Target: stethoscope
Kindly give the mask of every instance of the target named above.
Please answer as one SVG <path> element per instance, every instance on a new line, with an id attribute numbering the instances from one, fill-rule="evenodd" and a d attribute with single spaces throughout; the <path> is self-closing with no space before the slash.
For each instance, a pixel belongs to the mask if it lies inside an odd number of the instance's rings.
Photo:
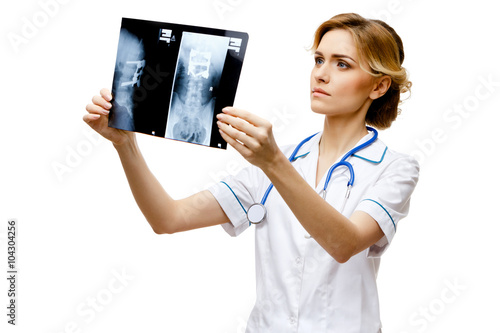
<path id="1" fill-rule="evenodd" d="M 326 197 L 327 190 L 332 174 L 338 167 L 343 166 L 348 168 L 350 176 L 350 178 L 347 184 L 347 188 L 345 198 L 340 210 L 342 212 L 349 197 L 355 178 L 355 174 L 351 163 L 346 160 L 356 153 L 372 144 L 378 138 L 378 133 L 374 128 L 366 126 L 367 130 L 373 132 L 373 136 L 367 141 L 355 147 L 349 151 L 342 157 L 340 161 L 331 166 L 327 174 L 324 186 L 320 194 L 321 194 L 324 200 Z M 267 210 L 265 204 L 270 193 L 274 185 L 271 183 L 267 189 L 260 203 L 255 203 L 250 206 L 247 211 L 247 217 L 250 224 L 259 224 L 266 218 Z M 292 163 L 296 158 L 296 156 L 302 146 L 319 133 L 316 133 L 306 138 L 298 144 L 288 159 Z"/>

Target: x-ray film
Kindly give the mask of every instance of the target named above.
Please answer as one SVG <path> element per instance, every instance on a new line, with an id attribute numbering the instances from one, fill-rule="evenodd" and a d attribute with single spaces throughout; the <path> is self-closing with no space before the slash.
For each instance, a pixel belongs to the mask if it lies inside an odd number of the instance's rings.
<path id="1" fill-rule="evenodd" d="M 201 27 L 123 18 L 120 32 L 112 90 L 113 98 L 109 119 L 110 127 L 208 146 L 225 149 L 227 145 L 220 135 L 216 123 L 216 114 L 220 113 L 223 107 L 233 105 L 248 40 L 247 33 Z"/>

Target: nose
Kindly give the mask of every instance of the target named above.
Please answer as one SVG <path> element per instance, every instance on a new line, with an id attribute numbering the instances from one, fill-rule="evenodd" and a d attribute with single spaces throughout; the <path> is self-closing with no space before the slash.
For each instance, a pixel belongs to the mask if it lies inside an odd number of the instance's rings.
<path id="1" fill-rule="evenodd" d="M 318 82 L 328 83 L 330 80 L 330 74 L 328 70 L 328 66 L 325 64 L 322 65 L 314 68 L 313 71 L 313 75 L 314 79 Z"/>

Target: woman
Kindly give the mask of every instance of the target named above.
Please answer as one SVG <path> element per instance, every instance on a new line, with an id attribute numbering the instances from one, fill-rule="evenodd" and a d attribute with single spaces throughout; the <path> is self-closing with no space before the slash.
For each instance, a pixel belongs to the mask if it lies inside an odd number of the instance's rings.
<path id="1" fill-rule="evenodd" d="M 247 332 L 381 332 L 376 280 L 380 257 L 393 239 L 398 221 L 408 214 L 409 199 L 418 179 L 418 164 L 414 159 L 388 149 L 365 124 L 384 129 L 397 117 L 401 93 L 408 91 L 411 85 L 401 64 L 404 58 L 402 42 L 394 30 L 381 21 L 367 20 L 356 14 L 340 14 L 323 23 L 316 32 L 313 48 L 315 62 L 311 75 L 311 110 L 325 115 L 324 130 L 303 144 L 293 158 L 287 159 L 296 146 L 279 149 L 273 137 L 271 123 L 239 108 L 227 107 L 218 116 L 218 124 L 222 137 L 253 165 L 207 190 L 181 200 L 172 200 L 148 169 L 136 143 L 134 134 L 106 127 L 111 98 L 109 91 L 103 90 L 87 108 L 86 122 L 105 137 L 112 141 L 119 155 L 133 194 L 141 210 L 156 233 L 172 233 L 220 224 L 234 237 L 249 227 L 249 207 L 262 198 L 270 182 L 274 185 L 265 202 L 266 212 L 263 223 L 256 224 L 257 300 L 247 325 Z M 355 179 L 345 162 L 329 174 L 330 167 L 354 146 L 363 148 L 345 158 L 355 171 Z M 355 180 L 354 186 L 346 192 L 346 184 Z"/>

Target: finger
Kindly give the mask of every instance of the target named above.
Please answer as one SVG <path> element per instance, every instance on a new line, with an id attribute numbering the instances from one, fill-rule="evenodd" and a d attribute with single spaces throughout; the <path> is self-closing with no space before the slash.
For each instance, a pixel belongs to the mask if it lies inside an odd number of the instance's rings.
<path id="1" fill-rule="evenodd" d="M 100 115 L 98 114 L 87 114 L 83 116 L 83 120 L 88 124 L 89 124 L 94 121 L 100 118 Z"/>
<path id="2" fill-rule="evenodd" d="M 258 127 L 263 126 L 261 127 L 267 126 L 269 122 L 267 120 L 247 111 L 240 109 L 232 107 L 225 107 L 222 111 L 224 112 L 223 113 L 231 115 L 245 120 L 251 124 L 252 124 Z"/>
<path id="3" fill-rule="evenodd" d="M 242 144 L 230 136 L 221 129 L 219 129 L 219 131 L 223 139 L 239 153 L 244 157 L 248 155 L 251 151 Z"/>
<path id="4" fill-rule="evenodd" d="M 100 94 L 106 101 L 111 102 L 112 98 L 111 92 L 106 88 L 104 88 L 100 90 Z"/>
<path id="5" fill-rule="evenodd" d="M 245 133 L 253 137 L 256 137 L 258 132 L 258 128 L 257 128 L 252 124 L 245 120 L 232 115 L 224 114 L 219 114 L 218 113 L 217 118 L 220 122 L 225 123 L 239 130 L 240 131 Z"/>
<path id="6" fill-rule="evenodd" d="M 97 96 L 97 95 L 93 97 L 92 100 L 93 103 L 100 106 L 105 109 L 111 109 L 112 105 L 111 103 L 106 100 L 101 96 Z"/>
<path id="7" fill-rule="evenodd" d="M 258 145 L 257 141 L 252 137 L 241 131 L 223 122 L 219 121 L 216 123 L 223 132 L 234 140 L 235 140 L 252 150 L 256 149 Z"/>
<path id="8" fill-rule="evenodd" d="M 86 107 L 86 109 L 89 113 L 94 114 L 107 115 L 109 114 L 109 110 L 103 109 L 102 107 L 95 104 L 88 104 Z"/>

